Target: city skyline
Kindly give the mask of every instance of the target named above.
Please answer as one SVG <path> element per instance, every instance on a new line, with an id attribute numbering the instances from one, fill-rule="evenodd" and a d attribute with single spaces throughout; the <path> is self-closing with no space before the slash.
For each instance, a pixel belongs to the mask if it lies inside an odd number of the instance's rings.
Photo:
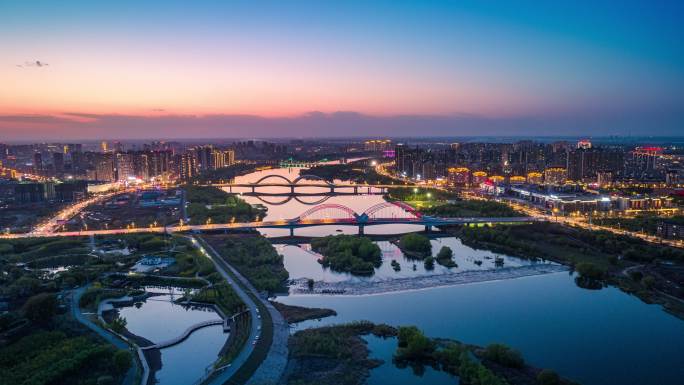
<path id="1" fill-rule="evenodd" d="M 605 135 L 679 135 L 684 117 L 684 53 L 681 46 L 682 30 L 677 23 L 683 6 L 675 1 L 653 5 L 637 2 L 622 2 L 619 9 L 611 2 L 566 5 L 507 2 L 489 6 L 472 2 L 422 4 L 417 2 L 347 2 L 343 4 L 304 1 L 291 4 L 268 2 L 258 7 L 248 2 L 205 2 L 191 7 L 175 2 L 135 4 L 131 2 L 92 4 L 76 1 L 60 4 L 3 3 L 0 7 L 0 45 L 4 53 L 0 68 L 0 133 L 5 140 L 194 138 L 237 137 L 284 137 L 518 135 L 570 136 Z"/>

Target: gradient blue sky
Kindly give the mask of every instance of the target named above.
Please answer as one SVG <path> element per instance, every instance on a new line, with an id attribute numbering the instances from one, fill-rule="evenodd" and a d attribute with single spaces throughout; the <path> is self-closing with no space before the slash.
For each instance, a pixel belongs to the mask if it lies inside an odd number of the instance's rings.
<path id="1" fill-rule="evenodd" d="M 684 133 L 684 1 L 338 1 L 148 1 L 144 2 L 40 1 L 0 1 L 0 136 L 8 139 L 189 137 L 396 135 L 674 135 Z"/>

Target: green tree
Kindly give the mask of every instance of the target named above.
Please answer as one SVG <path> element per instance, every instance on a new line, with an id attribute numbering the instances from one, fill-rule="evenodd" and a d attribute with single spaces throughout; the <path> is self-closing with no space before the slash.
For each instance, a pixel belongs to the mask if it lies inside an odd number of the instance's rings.
<path id="1" fill-rule="evenodd" d="M 57 312 L 57 308 L 58 306 L 56 297 L 52 294 L 48 293 L 40 293 L 28 299 L 22 308 L 22 312 L 25 317 L 33 322 L 41 324 L 49 324 Z"/>
<path id="2" fill-rule="evenodd" d="M 483 355 L 487 359 L 507 367 L 516 368 L 520 368 L 524 366 L 524 361 L 520 352 L 502 344 L 491 344 L 487 346 Z"/>
<path id="3" fill-rule="evenodd" d="M 600 280 L 604 278 L 605 274 L 605 270 L 601 268 L 595 264 L 588 262 L 580 262 L 575 266 L 575 270 L 579 273 L 581 277 L 596 280 Z"/>
<path id="4" fill-rule="evenodd" d="M 427 270 L 434 270 L 434 259 L 432 256 L 428 256 L 424 261 L 424 268 Z"/>
<path id="5" fill-rule="evenodd" d="M 112 363 L 114 368 L 116 372 L 121 374 L 126 372 L 131 366 L 132 357 L 130 352 L 125 350 L 117 350 L 114 354 L 112 359 Z"/>
<path id="6" fill-rule="evenodd" d="M 453 252 L 451 248 L 447 246 L 442 246 L 437 255 L 437 259 L 449 259 L 453 258 Z"/>
<path id="7" fill-rule="evenodd" d="M 410 233 L 403 236 L 400 240 L 400 247 L 408 251 L 425 254 L 430 254 L 432 250 L 432 246 L 428 238 L 422 235 L 414 233 Z"/>
<path id="8" fill-rule="evenodd" d="M 561 383 L 560 376 L 554 371 L 550 369 L 542 369 L 537 376 L 536 380 L 539 385 L 558 385 Z"/>
<path id="9" fill-rule="evenodd" d="M 647 289 L 651 289 L 655 286 L 656 280 L 654 277 L 649 275 L 650 276 L 647 276 L 642 279 L 642 283 Z"/>

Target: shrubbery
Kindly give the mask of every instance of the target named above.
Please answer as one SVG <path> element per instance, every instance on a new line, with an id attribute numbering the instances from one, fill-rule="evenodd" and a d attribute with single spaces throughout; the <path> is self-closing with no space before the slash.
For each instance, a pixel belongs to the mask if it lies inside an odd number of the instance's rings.
<path id="1" fill-rule="evenodd" d="M 399 242 L 399 245 L 402 250 L 421 255 L 426 256 L 430 255 L 432 250 L 432 246 L 429 239 L 422 235 L 414 233 L 410 233 L 403 236 L 402 237 Z"/>
<path id="2" fill-rule="evenodd" d="M 348 272 L 359 275 L 370 275 L 374 274 L 374 269 L 378 267 L 382 264 L 382 254 L 380 248 L 368 238 L 345 235 L 335 235 L 313 240 L 311 244 L 313 250 L 323 255 L 319 262 L 325 267 L 329 267 L 333 270 L 337 271 Z"/>
<path id="3" fill-rule="evenodd" d="M 283 265 L 283 257 L 279 255 L 268 240 L 260 236 L 253 237 L 239 237 L 225 239 L 223 243 L 218 246 L 217 251 L 219 251 L 222 257 L 235 266 L 242 274 L 246 276 L 257 289 L 272 292 L 283 290 L 283 285 L 289 276 Z"/>

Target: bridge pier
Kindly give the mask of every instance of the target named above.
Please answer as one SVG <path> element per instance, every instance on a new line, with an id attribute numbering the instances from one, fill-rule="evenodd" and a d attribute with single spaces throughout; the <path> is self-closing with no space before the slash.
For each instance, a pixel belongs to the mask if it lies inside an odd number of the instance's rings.
<path id="1" fill-rule="evenodd" d="M 430 225 L 425 225 L 424 228 L 426 233 L 429 233 L 431 230 L 432 226 Z"/>
<path id="2" fill-rule="evenodd" d="M 290 235 L 290 237 L 294 237 L 294 227 L 290 227 L 289 229 Z"/>
<path id="3" fill-rule="evenodd" d="M 363 225 L 359 225 L 358 228 L 358 235 L 364 235 L 364 227 Z"/>
<path id="4" fill-rule="evenodd" d="M 291 191 L 289 192 L 292 194 L 296 193 L 295 192 L 295 185 L 291 185 L 290 188 Z"/>
<path id="5" fill-rule="evenodd" d="M 331 185 L 330 188 L 330 193 L 333 194 L 335 193 L 335 189 L 334 185 Z"/>
<path id="6" fill-rule="evenodd" d="M 358 186 L 354 186 L 353 190 L 354 192 L 354 194 L 358 194 Z"/>
<path id="7" fill-rule="evenodd" d="M 255 192 L 256 185 L 252 185 L 251 187 L 253 195 Z"/>

